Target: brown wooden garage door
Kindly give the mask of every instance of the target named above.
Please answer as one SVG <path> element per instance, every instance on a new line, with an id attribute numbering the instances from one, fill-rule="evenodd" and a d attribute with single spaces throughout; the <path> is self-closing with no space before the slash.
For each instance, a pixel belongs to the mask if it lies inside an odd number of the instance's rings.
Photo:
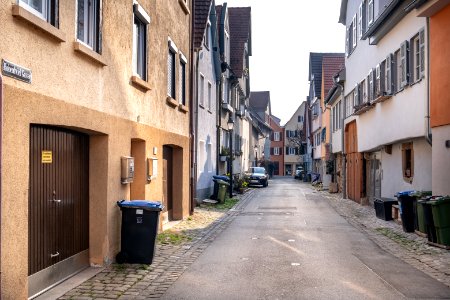
<path id="1" fill-rule="evenodd" d="M 29 264 L 28 275 L 33 274 L 87 249 L 89 245 L 89 205 L 88 177 L 89 157 L 89 140 L 87 135 L 68 130 L 42 126 L 31 126 L 30 133 L 30 176 L 29 209 Z"/>

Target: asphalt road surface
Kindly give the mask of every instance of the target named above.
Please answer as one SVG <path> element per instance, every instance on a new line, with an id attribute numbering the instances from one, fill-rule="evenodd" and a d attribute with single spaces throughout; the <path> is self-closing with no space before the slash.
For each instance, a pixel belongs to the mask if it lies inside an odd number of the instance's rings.
<path id="1" fill-rule="evenodd" d="M 403 299 L 450 299 L 450 289 L 441 283 L 384 251 L 351 225 L 334 211 L 320 194 L 310 189 L 308 185 L 293 179 L 280 178 L 271 180 L 267 188 L 260 188 L 240 213 L 229 226 L 203 253 L 167 291 L 162 299 Z"/>

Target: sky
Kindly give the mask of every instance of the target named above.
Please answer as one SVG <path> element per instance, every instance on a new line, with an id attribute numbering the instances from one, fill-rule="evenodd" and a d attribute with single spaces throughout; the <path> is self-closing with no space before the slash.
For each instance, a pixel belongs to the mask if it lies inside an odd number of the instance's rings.
<path id="1" fill-rule="evenodd" d="M 275 1 L 263 0 L 216 0 L 216 6 L 227 1 L 229 7 L 251 7 L 252 20 L 252 55 L 250 59 L 250 86 L 252 91 L 270 91 L 272 114 L 281 119 L 281 124 L 284 125 L 291 117 L 302 102 L 306 100 L 309 90 L 308 74 L 309 68 L 309 52 L 345 52 L 345 26 L 338 23 L 341 0 L 279 0 Z"/>

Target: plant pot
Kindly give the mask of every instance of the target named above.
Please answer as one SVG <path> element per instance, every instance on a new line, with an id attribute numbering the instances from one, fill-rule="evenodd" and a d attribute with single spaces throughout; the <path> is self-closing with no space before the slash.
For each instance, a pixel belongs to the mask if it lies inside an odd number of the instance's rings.
<path id="1" fill-rule="evenodd" d="M 220 161 L 222 162 L 226 162 L 227 160 L 227 156 L 221 156 L 223 155 L 219 156 Z"/>

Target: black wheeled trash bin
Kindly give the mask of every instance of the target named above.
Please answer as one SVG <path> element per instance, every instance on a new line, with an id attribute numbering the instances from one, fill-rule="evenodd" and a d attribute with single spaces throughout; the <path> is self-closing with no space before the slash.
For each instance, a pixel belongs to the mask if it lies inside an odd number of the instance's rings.
<path id="1" fill-rule="evenodd" d="M 154 256 L 156 243 L 155 242 L 158 229 L 159 215 L 164 206 L 159 202 L 155 202 L 144 200 L 127 201 L 123 200 L 116 203 L 120 207 L 122 214 L 121 239 L 121 251 L 117 254 L 116 259 L 117 263 L 146 264 L 151 264 Z"/>
<path id="2" fill-rule="evenodd" d="M 415 219 L 414 208 L 416 204 L 416 197 L 412 195 L 417 192 L 414 191 L 404 191 L 398 192 L 395 196 L 397 197 L 399 205 L 399 211 L 401 216 L 402 224 L 404 232 L 414 232 L 415 228 Z"/>
<path id="3" fill-rule="evenodd" d="M 377 217 L 386 221 L 392 220 L 392 205 L 397 204 L 397 200 L 396 200 L 389 198 L 375 198 L 374 201 L 374 207 L 376 214 Z"/>
<path id="4" fill-rule="evenodd" d="M 228 176 L 220 175 L 213 175 L 214 188 L 213 193 L 210 198 L 214 200 L 218 200 L 219 188 L 219 180 L 222 180 L 226 182 L 229 182 L 229 178 Z"/>

